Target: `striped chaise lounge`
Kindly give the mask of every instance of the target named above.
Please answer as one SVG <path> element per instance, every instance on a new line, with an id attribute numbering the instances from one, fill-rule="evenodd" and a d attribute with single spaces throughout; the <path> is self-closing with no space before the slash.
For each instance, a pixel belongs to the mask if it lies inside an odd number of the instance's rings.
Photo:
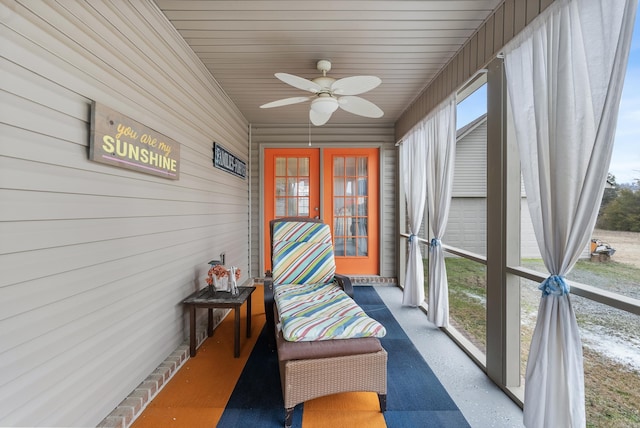
<path id="1" fill-rule="evenodd" d="M 265 308 L 268 331 L 275 333 L 270 339 L 277 349 L 285 413 L 285 427 L 291 426 L 295 406 L 310 399 L 342 392 L 357 391 L 371 391 L 378 394 L 381 412 L 386 411 L 386 371 L 387 353 L 382 347 L 378 338 L 386 334 L 383 326 L 365 314 L 352 298 L 354 290 L 348 277 L 336 274 L 332 240 L 329 226 L 313 219 L 305 218 L 286 218 L 274 220 L 270 223 L 272 271 L 267 273 L 264 284 Z"/>

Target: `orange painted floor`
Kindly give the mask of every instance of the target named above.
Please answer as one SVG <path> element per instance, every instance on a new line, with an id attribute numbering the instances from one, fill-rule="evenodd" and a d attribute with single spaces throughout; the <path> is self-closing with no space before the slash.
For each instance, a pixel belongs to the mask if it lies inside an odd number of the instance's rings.
<path id="1" fill-rule="evenodd" d="M 216 329 L 212 337 L 206 339 L 199 349 L 196 356 L 188 360 L 151 402 L 131 426 L 133 428 L 194 428 L 215 427 L 219 420 L 259 335 L 265 323 L 262 286 L 258 285 L 252 296 L 252 325 L 251 338 L 246 338 L 246 306 L 241 307 L 241 338 L 239 358 L 233 358 L 233 312 L 229 313 Z M 344 393 L 305 402 L 303 416 L 303 428 L 378 427 L 386 427 L 383 415 L 380 411 L 376 393 Z"/>

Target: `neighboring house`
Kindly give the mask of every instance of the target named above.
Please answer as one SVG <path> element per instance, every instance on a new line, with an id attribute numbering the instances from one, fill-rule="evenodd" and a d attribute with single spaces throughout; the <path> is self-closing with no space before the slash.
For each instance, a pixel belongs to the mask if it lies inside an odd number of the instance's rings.
<path id="1" fill-rule="evenodd" d="M 455 165 L 451 204 L 446 231 L 443 240 L 446 244 L 479 254 L 486 255 L 487 237 L 485 233 L 486 229 L 487 195 L 486 185 L 487 145 L 487 116 L 484 114 L 461 128 L 457 130 L 456 160 Z M 541 258 L 540 251 L 537 244 L 530 215 L 523 184 L 521 180 L 521 220 L 520 224 L 521 238 L 521 258 Z M 588 259 L 589 253 L 587 245 L 582 257 Z"/>
<path id="2" fill-rule="evenodd" d="M 486 156 L 487 126 L 486 113 L 458 130 L 457 135 L 456 160 L 455 164 L 451 206 L 446 231 L 443 240 L 446 244 L 479 254 L 486 255 L 486 198 L 487 194 L 486 183 L 486 170 L 487 160 Z"/>

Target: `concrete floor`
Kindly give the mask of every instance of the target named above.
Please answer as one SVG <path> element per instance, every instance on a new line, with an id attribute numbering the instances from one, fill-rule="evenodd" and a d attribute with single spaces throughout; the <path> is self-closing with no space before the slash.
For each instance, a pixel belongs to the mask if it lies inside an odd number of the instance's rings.
<path id="1" fill-rule="evenodd" d="M 425 313 L 421 309 L 402 306 L 402 290 L 395 286 L 377 286 L 376 290 L 414 344 L 446 389 L 472 427 L 477 428 L 486 428 L 491 427 L 502 428 L 523 427 L 522 410 L 501 389 L 497 387 L 475 363 L 442 331 L 429 322 Z"/>

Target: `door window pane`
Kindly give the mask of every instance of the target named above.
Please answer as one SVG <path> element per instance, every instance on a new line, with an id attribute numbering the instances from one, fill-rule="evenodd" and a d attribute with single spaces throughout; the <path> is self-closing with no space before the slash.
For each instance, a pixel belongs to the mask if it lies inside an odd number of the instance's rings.
<path id="1" fill-rule="evenodd" d="M 347 180 L 347 184 L 345 194 L 347 196 L 351 196 L 355 195 L 357 190 L 356 187 L 356 179 L 354 178 L 348 178 Z"/>
<path id="2" fill-rule="evenodd" d="M 334 186 L 333 192 L 334 196 L 343 196 L 345 195 L 344 188 L 344 178 L 340 177 L 337 177 L 333 180 L 334 184 L 333 188 Z"/>
<path id="3" fill-rule="evenodd" d="M 301 216 L 309 216 L 309 198 L 305 197 L 300 197 L 302 198 L 298 198 L 298 215 Z"/>
<path id="4" fill-rule="evenodd" d="M 358 178 L 357 187 L 357 194 L 360 196 L 368 196 L 367 179 L 365 178 Z"/>
<path id="5" fill-rule="evenodd" d="M 286 203 L 286 199 L 282 197 L 276 197 L 275 204 L 275 216 L 278 217 L 282 217 L 286 216 L 286 210 L 285 212 Z"/>
<path id="6" fill-rule="evenodd" d="M 343 176 L 344 174 L 344 158 L 340 157 L 334 157 L 333 161 L 334 163 L 333 172 L 334 170 L 334 176 Z"/>
<path id="7" fill-rule="evenodd" d="M 356 213 L 359 216 L 364 217 L 368 217 L 368 198 L 364 197 L 360 197 L 356 200 L 358 201 Z"/>
<path id="8" fill-rule="evenodd" d="M 286 159 L 284 158 L 277 158 L 275 159 L 276 171 L 276 176 L 285 176 L 286 174 Z"/>
<path id="9" fill-rule="evenodd" d="M 335 216 L 334 228 L 336 232 L 334 234 L 334 243 L 335 247 L 334 250 L 336 256 L 346 256 L 345 247 L 348 239 L 348 230 L 350 226 L 350 217 L 345 217 L 343 209 L 339 213 L 344 215 Z"/>
<path id="10" fill-rule="evenodd" d="M 309 179 L 307 178 L 300 178 L 298 184 L 298 195 L 301 196 L 309 196 L 309 191 L 310 193 L 309 186 Z"/>
<path id="11" fill-rule="evenodd" d="M 286 182 L 284 178 L 276 178 L 275 181 L 275 195 L 278 196 L 284 196 L 286 193 Z"/>
<path id="12" fill-rule="evenodd" d="M 287 196 L 296 196 L 298 195 L 297 188 L 297 179 L 295 178 L 288 178 L 287 181 Z"/>
<path id="13" fill-rule="evenodd" d="M 367 228 L 368 218 L 368 191 L 367 187 L 368 179 L 367 157 L 333 157 L 333 169 L 334 173 L 333 183 L 334 191 L 334 240 L 336 256 L 362 257 L 368 256 L 368 232 Z"/>
<path id="14" fill-rule="evenodd" d="M 309 200 L 310 192 L 310 159 L 307 157 L 297 157 L 275 157 L 276 170 L 275 185 L 275 217 L 294 216 L 310 216 Z"/>
<path id="15" fill-rule="evenodd" d="M 361 157 L 359 158 L 358 159 L 358 170 L 357 175 L 361 177 L 366 177 L 368 174 L 368 159 L 365 157 Z"/>
<path id="16" fill-rule="evenodd" d="M 291 176 L 295 176 L 298 175 L 298 158 L 292 157 L 294 158 L 288 158 L 287 161 L 287 175 Z"/>
<path id="17" fill-rule="evenodd" d="M 292 198 L 288 198 L 287 205 L 287 216 L 297 216 L 297 203 L 296 199 Z"/>
<path id="18" fill-rule="evenodd" d="M 309 176 L 309 158 L 300 158 L 299 161 L 299 176 Z"/>
<path id="19" fill-rule="evenodd" d="M 354 157 L 346 157 L 345 159 L 346 175 L 351 176 L 355 176 L 356 174 L 356 158 Z"/>

